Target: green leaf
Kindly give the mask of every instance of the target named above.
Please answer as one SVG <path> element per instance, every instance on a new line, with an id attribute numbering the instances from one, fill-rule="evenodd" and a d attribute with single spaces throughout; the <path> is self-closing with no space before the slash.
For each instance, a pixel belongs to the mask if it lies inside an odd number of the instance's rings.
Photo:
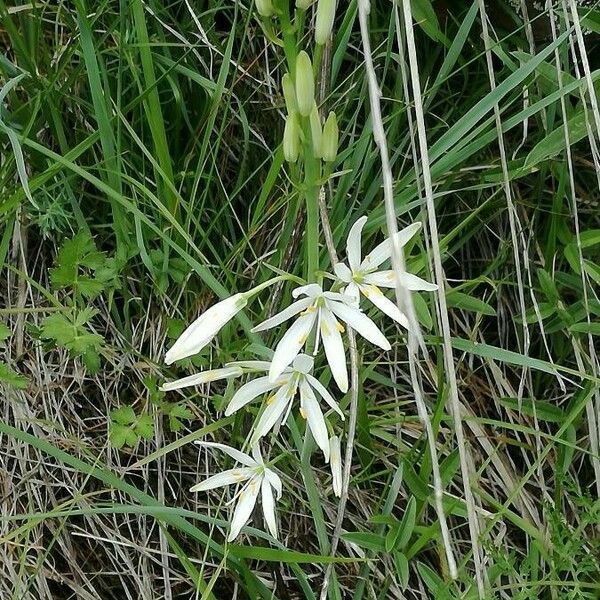
<path id="1" fill-rule="evenodd" d="M 438 598 L 442 599 L 443 588 L 445 587 L 444 582 L 439 575 L 428 566 L 421 562 L 417 562 L 417 569 L 426 586 L 436 599 Z M 444 597 L 448 597 L 445 594 Z"/>
<path id="2" fill-rule="evenodd" d="M 485 302 L 477 298 L 475 298 L 464 293 L 456 291 L 451 291 L 446 294 L 448 306 L 454 308 L 481 313 L 490 316 L 496 316 L 496 310 L 491 306 Z"/>
<path id="3" fill-rule="evenodd" d="M 535 414 L 539 420 L 557 423 L 563 423 L 565 419 L 565 414 L 563 410 L 556 406 L 546 401 L 537 400 L 533 401 L 529 398 L 523 398 L 521 401 L 520 412 L 532 418 Z M 500 398 L 498 403 L 516 412 L 519 412 L 519 404 L 518 399 L 514 398 Z"/>
<path id="4" fill-rule="evenodd" d="M 10 337 L 11 333 L 12 333 L 9 327 L 3 323 L 0 323 L 0 342 L 3 342 Z"/>
<path id="5" fill-rule="evenodd" d="M 394 564 L 401 588 L 404 590 L 408 586 L 409 574 L 409 564 L 406 555 L 400 552 L 394 552 L 393 559 L 394 557 Z"/>
<path id="6" fill-rule="evenodd" d="M 27 388 L 29 382 L 27 378 L 23 375 L 15 371 L 6 364 L 1 362 L 0 363 L 0 381 L 16 389 L 23 389 Z"/>
<path id="7" fill-rule="evenodd" d="M 381 552 L 385 551 L 385 545 L 383 536 L 376 533 L 368 532 L 360 532 L 347 532 L 342 534 L 342 538 L 348 542 L 355 544 L 361 547 L 374 552 Z"/>
<path id="8" fill-rule="evenodd" d="M 136 420 L 135 412 L 132 406 L 127 405 L 111 411 L 111 419 L 116 422 L 122 425 L 129 425 L 133 424 Z"/>
<path id="9" fill-rule="evenodd" d="M 138 418 L 135 428 L 136 433 L 141 437 L 145 439 L 152 439 L 154 435 L 154 423 L 153 419 L 151 415 L 146 414 Z"/>
<path id="10" fill-rule="evenodd" d="M 113 422 L 111 425 L 110 430 L 109 437 L 111 445 L 116 448 L 122 448 L 126 444 L 128 435 L 131 430 L 126 426 Z"/>
<path id="11" fill-rule="evenodd" d="M 589 322 L 591 323 L 583 322 L 582 322 L 571 325 L 569 328 L 570 331 L 574 333 L 589 333 L 593 335 L 600 336 L 600 322 Z"/>
<path id="12" fill-rule="evenodd" d="M 412 495 L 407 504 L 406 509 L 399 527 L 399 533 L 396 543 L 396 548 L 404 549 L 410 540 L 413 533 L 416 521 L 416 498 Z"/>

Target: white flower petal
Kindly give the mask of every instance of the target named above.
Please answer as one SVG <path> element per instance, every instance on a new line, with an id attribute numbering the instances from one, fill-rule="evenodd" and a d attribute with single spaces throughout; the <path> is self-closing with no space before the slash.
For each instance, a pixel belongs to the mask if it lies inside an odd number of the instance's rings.
<path id="1" fill-rule="evenodd" d="M 314 366 L 314 358 L 305 354 L 300 354 L 293 360 L 293 369 L 300 372 L 304 374 L 310 373 Z"/>
<path id="2" fill-rule="evenodd" d="M 275 505 L 271 485 L 269 481 L 265 478 L 263 478 L 261 483 L 262 497 L 261 495 L 263 513 L 267 527 L 273 538 L 277 539 L 277 527 L 275 513 Z"/>
<path id="3" fill-rule="evenodd" d="M 304 298 L 293 303 L 285 309 L 272 317 L 264 321 L 252 329 L 252 332 L 257 332 L 267 330 L 276 326 L 282 323 L 308 308 L 313 302 L 311 298 Z"/>
<path id="4" fill-rule="evenodd" d="M 280 477 L 273 471 L 271 469 L 265 468 L 264 475 L 271 485 L 276 492 L 276 497 L 278 501 L 281 497 L 282 493 L 282 483 Z"/>
<path id="5" fill-rule="evenodd" d="M 342 487 L 342 468 L 340 444 L 340 440 L 338 436 L 332 436 L 329 441 L 330 449 L 330 466 L 332 474 L 332 485 L 334 493 L 337 497 L 341 497 Z"/>
<path id="6" fill-rule="evenodd" d="M 239 388 L 230 401 L 225 411 L 225 416 L 229 416 L 237 411 L 241 408 L 255 399 L 259 396 L 270 391 L 281 384 L 277 382 L 271 382 L 267 376 L 264 376 L 248 382 Z"/>
<path id="7" fill-rule="evenodd" d="M 298 354 L 305 344 L 312 329 L 316 318 L 317 311 L 310 311 L 297 319 L 284 335 L 276 347 L 269 374 L 270 381 L 274 381 L 294 359 Z"/>
<path id="8" fill-rule="evenodd" d="M 166 354 L 165 359 L 166 364 L 188 357 L 197 353 L 210 342 L 222 327 L 247 305 L 248 299 L 244 294 L 238 293 L 218 303 L 207 310 L 185 330 Z"/>
<path id="9" fill-rule="evenodd" d="M 202 447 L 213 448 L 221 450 L 230 456 L 235 460 L 247 466 L 252 467 L 258 466 L 256 462 L 250 456 L 230 446 L 223 444 L 214 442 L 202 441 L 196 441 L 195 444 Z"/>
<path id="10" fill-rule="evenodd" d="M 311 283 L 294 289 L 292 292 L 292 297 L 297 298 L 302 295 L 305 295 L 313 299 L 318 296 L 322 293 L 322 288 L 319 284 Z"/>
<path id="11" fill-rule="evenodd" d="M 251 468 L 243 467 L 228 470 L 218 473 L 195 485 L 189 490 L 192 492 L 206 491 L 235 483 L 239 483 L 248 479 L 255 475 L 255 469 Z"/>
<path id="12" fill-rule="evenodd" d="M 343 330 L 343 326 L 341 326 L 330 310 L 323 308 L 321 311 L 321 332 L 326 356 L 333 376 L 340 390 L 344 393 L 348 391 L 348 378 L 345 351 L 344 346 L 339 327 Z"/>
<path id="13" fill-rule="evenodd" d="M 229 535 L 227 541 L 231 542 L 238 536 L 243 526 L 249 521 L 256 502 L 260 487 L 262 477 L 255 477 L 240 494 L 231 522 L 231 526 Z"/>
<path id="14" fill-rule="evenodd" d="M 334 272 L 337 278 L 342 281 L 349 284 L 352 280 L 352 272 L 348 266 L 344 263 L 340 262 L 334 265 Z"/>
<path id="15" fill-rule="evenodd" d="M 438 289 L 437 285 L 429 282 L 411 273 L 405 272 L 400 274 L 400 285 L 404 288 L 411 291 L 434 291 Z M 393 270 L 376 272 L 367 274 L 364 278 L 365 283 L 387 288 L 395 288 L 396 275 Z"/>
<path id="16" fill-rule="evenodd" d="M 392 238 L 389 237 L 366 256 L 361 265 L 362 270 L 374 270 L 381 264 L 390 258 L 393 250 Z M 401 230 L 396 235 L 400 249 L 418 232 L 421 227 L 421 222 L 416 222 Z"/>
<path id="17" fill-rule="evenodd" d="M 307 373 L 306 379 L 311 387 L 313 388 L 333 410 L 339 414 L 342 420 L 345 420 L 345 417 L 343 413 L 338 404 L 322 383 L 315 377 Z"/>
<path id="18" fill-rule="evenodd" d="M 205 371 L 198 373 L 170 382 L 164 384 L 160 386 L 160 391 L 170 391 L 192 386 L 199 385 L 214 381 L 228 378 L 237 377 L 243 374 L 243 370 L 238 366 L 229 366 L 224 368 Z"/>
<path id="19" fill-rule="evenodd" d="M 251 453 L 253 458 L 257 463 L 259 465 L 263 466 L 264 462 L 260 448 L 259 444 L 255 444 L 251 449 Z"/>
<path id="20" fill-rule="evenodd" d="M 350 300 L 343 302 L 351 306 L 358 309 L 360 304 L 360 291 L 358 286 L 355 282 L 351 282 L 345 289 L 343 295 Z"/>
<path id="21" fill-rule="evenodd" d="M 329 444 L 327 427 L 325 421 L 321 408 L 310 386 L 305 381 L 300 384 L 300 389 L 301 403 L 303 411 L 303 415 L 307 420 L 311 432 L 317 444 L 324 454 L 326 462 L 329 461 Z"/>
<path id="22" fill-rule="evenodd" d="M 361 261 L 361 244 L 362 230 L 367 221 L 367 217 L 363 216 L 354 223 L 349 232 L 347 240 L 347 256 L 350 268 L 354 272 L 359 269 Z"/>
<path id="23" fill-rule="evenodd" d="M 390 350 L 391 346 L 389 342 L 371 319 L 363 313 L 356 309 L 347 306 L 341 303 L 330 301 L 328 305 L 334 313 L 367 340 L 385 350 Z"/>
<path id="24" fill-rule="evenodd" d="M 374 285 L 361 285 L 360 287 L 361 291 L 365 296 L 370 301 L 383 312 L 408 330 L 410 328 L 408 318 L 403 314 L 395 303 L 390 300 Z"/>
<path id="25" fill-rule="evenodd" d="M 251 443 L 256 443 L 258 439 L 268 434 L 278 420 L 282 415 L 293 398 L 290 394 L 290 390 L 289 386 L 282 386 L 272 398 L 267 401 L 267 405 L 260 417 L 254 431 Z"/>

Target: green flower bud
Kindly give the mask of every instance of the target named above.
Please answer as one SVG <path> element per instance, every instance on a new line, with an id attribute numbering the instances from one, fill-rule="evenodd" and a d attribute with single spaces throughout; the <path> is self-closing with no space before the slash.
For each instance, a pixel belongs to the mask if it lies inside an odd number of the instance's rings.
<path id="1" fill-rule="evenodd" d="M 313 152 L 315 158 L 321 158 L 322 133 L 322 129 L 320 116 L 315 102 L 312 110 L 310 114 L 310 121 L 311 137 Z"/>
<path id="2" fill-rule="evenodd" d="M 297 112 L 296 94 L 293 81 L 289 73 L 285 73 L 282 79 L 282 85 L 284 98 L 286 106 L 287 113 L 290 114 Z"/>
<path id="3" fill-rule="evenodd" d="M 316 15 L 315 36 L 316 43 L 320 45 L 325 45 L 331 35 L 333 27 L 335 15 L 336 0 L 319 0 L 318 3 Z"/>
<path id="4" fill-rule="evenodd" d="M 256 7 L 257 11 L 261 16 L 266 18 L 271 17 L 274 13 L 274 8 L 271 0 L 255 0 Z"/>
<path id="5" fill-rule="evenodd" d="M 322 159 L 326 162 L 333 162 L 337 156 L 339 136 L 338 126 L 336 116 L 334 112 L 330 112 L 323 128 L 323 131 L 321 147 L 321 153 Z"/>
<path id="6" fill-rule="evenodd" d="M 314 103 L 314 92 L 315 88 L 311 60 L 306 51 L 302 51 L 297 55 L 296 66 L 296 84 L 295 86 L 298 110 L 302 116 L 309 116 Z"/>
<path id="7" fill-rule="evenodd" d="M 298 159 L 300 150 L 300 128 L 295 114 L 291 114 L 287 116 L 284 130 L 283 141 L 283 149 L 285 160 L 294 164 Z"/>
<path id="8" fill-rule="evenodd" d="M 313 2 L 315 0 L 296 0 L 296 8 L 303 10 L 307 10 Z"/>

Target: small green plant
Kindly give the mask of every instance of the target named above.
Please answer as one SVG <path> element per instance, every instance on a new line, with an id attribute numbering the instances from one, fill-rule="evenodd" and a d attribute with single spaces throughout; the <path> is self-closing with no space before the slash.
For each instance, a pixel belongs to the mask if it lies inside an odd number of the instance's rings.
<path id="1" fill-rule="evenodd" d="M 155 433 L 153 420 L 152 416 L 148 414 L 136 415 L 132 406 L 126 405 L 112 411 L 111 412 L 110 434 L 109 435 L 111 445 L 117 448 L 128 446 L 132 447 L 136 445 L 140 439 L 152 439 Z"/>
<path id="2" fill-rule="evenodd" d="M 25 389 L 28 385 L 28 379 L 21 374 L 13 370 L 9 365 L 2 361 L 0 361 L 0 382 L 16 389 Z M 11 333 L 10 329 L 3 323 L 0 323 L 0 349 L 5 346 L 5 341 L 10 337 Z"/>

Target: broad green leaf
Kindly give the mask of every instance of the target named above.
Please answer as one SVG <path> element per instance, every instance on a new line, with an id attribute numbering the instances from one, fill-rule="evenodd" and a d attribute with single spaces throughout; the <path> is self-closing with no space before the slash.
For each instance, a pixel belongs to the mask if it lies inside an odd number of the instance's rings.
<path id="1" fill-rule="evenodd" d="M 372 532 L 346 532 L 342 534 L 342 538 L 348 542 L 355 544 L 365 549 L 375 552 L 381 552 L 385 551 L 385 545 L 383 536 Z"/>
<path id="2" fill-rule="evenodd" d="M 27 378 L 23 375 L 15 371 L 6 364 L 0 361 L 0 382 L 5 384 L 16 389 L 23 389 L 27 388 L 29 382 Z"/>
<path id="3" fill-rule="evenodd" d="M 455 291 L 451 291 L 446 294 L 447 302 L 449 307 L 479 313 L 490 316 L 496 316 L 496 310 L 491 306 L 485 302 L 479 299 L 461 292 Z"/>

